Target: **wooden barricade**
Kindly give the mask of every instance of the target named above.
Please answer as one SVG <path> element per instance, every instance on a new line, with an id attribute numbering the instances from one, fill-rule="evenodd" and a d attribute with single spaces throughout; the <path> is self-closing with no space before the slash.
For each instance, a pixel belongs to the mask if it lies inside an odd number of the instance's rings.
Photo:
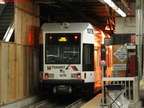
<path id="1" fill-rule="evenodd" d="M 16 44 L 17 43 L 0 42 L 0 82 L 0 104 L 5 104 L 5 103 L 19 99 L 34 93 L 37 92 L 38 88 L 38 59 L 37 47 L 32 47 L 32 46 Z"/>
<path id="2" fill-rule="evenodd" d="M 0 43 L 0 53 L 1 51 L 0 56 L 0 103 L 3 103 L 8 101 L 7 96 L 8 98 L 8 85 L 7 87 L 8 81 L 8 64 L 7 66 L 8 62 L 8 45 L 5 43 Z"/>
<path id="3" fill-rule="evenodd" d="M 16 42 L 0 42 L 0 105 L 3 104 L 20 99 L 31 94 L 37 93 L 38 89 L 38 46 L 39 26 L 39 18 L 37 17 L 39 14 L 39 7 L 38 5 L 31 2 L 27 3 L 23 2 L 15 2 L 14 5 L 14 23 L 15 27 L 14 40 Z"/>
<path id="4" fill-rule="evenodd" d="M 16 84 L 16 80 L 17 82 L 16 77 L 16 44 L 12 43 L 6 43 L 8 46 L 8 101 L 10 101 L 16 99 L 16 86 L 17 88 Z"/>
<path id="5" fill-rule="evenodd" d="M 18 44 L 30 45 L 28 44 L 34 45 L 34 41 L 32 41 L 36 38 L 34 37 L 38 38 L 38 35 L 34 34 L 35 31 L 36 33 L 36 30 L 35 29 L 39 27 L 39 18 L 37 17 L 39 14 L 39 9 L 38 5 L 34 4 L 30 2 L 28 3 L 24 3 L 16 2 L 15 5 L 15 42 Z"/>

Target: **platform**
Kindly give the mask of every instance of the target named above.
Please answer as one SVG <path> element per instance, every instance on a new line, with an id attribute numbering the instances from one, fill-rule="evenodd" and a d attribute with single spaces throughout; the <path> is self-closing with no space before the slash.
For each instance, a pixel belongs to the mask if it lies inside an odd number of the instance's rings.
<path id="1" fill-rule="evenodd" d="M 79 108 L 102 108 L 101 104 L 102 94 L 101 93 L 99 94 L 85 104 L 81 107 Z M 129 105 L 129 108 L 142 108 L 141 105 L 141 101 L 139 101 L 134 105 L 130 103 Z M 109 106 L 104 106 L 104 108 L 107 108 Z"/>
<path id="2" fill-rule="evenodd" d="M 102 94 L 99 94 L 85 104 L 81 107 L 79 108 L 102 108 L 102 106 L 100 106 L 101 102 Z"/>

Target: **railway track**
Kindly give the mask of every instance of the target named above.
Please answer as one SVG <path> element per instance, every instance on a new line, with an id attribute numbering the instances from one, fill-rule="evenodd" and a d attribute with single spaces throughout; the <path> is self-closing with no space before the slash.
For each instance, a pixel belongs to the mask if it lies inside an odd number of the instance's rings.
<path id="1" fill-rule="evenodd" d="M 83 105 L 88 101 L 92 98 L 87 99 L 84 97 L 79 98 L 81 97 L 75 97 L 69 96 L 71 97 L 66 96 L 62 96 L 62 97 L 57 96 L 55 97 L 50 97 L 50 98 L 39 102 L 34 104 L 23 107 L 24 108 L 79 108 Z"/>
<path id="2" fill-rule="evenodd" d="M 69 105 L 60 105 L 59 103 L 59 105 L 56 103 L 51 103 L 47 100 L 42 101 L 30 106 L 24 108 L 80 108 L 84 103 L 85 105 L 85 103 L 82 98 Z"/>
<path id="3" fill-rule="evenodd" d="M 79 108 L 87 102 L 83 101 L 83 98 L 80 98 L 80 99 L 71 104 L 64 108 Z"/>

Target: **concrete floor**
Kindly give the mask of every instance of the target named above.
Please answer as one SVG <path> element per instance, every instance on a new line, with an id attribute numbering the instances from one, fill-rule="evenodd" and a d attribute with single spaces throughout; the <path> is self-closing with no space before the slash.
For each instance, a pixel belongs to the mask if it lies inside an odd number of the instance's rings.
<path id="1" fill-rule="evenodd" d="M 102 107 L 101 103 L 102 95 L 103 94 L 99 94 L 96 96 L 88 102 L 81 107 L 80 108 L 108 108 L 108 106 L 104 106 Z M 129 107 L 127 108 L 144 108 L 142 107 L 141 106 L 142 102 L 140 101 L 138 101 L 135 105 L 133 104 L 129 104 Z M 110 102 L 111 101 L 107 102 L 110 103 Z M 117 107 L 115 107 L 115 108 L 119 108 Z M 123 108 L 122 106 L 121 108 Z M 114 107 L 113 107 L 113 108 L 114 108 Z"/>

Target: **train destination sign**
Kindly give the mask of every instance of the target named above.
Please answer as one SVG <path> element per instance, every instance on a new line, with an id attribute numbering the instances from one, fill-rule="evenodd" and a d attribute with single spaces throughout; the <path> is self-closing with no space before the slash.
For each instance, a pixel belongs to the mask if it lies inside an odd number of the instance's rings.
<path id="1" fill-rule="evenodd" d="M 67 40 L 67 38 L 65 37 L 60 37 L 59 41 L 64 42 L 68 41 Z"/>
<path id="2" fill-rule="evenodd" d="M 122 46 L 120 47 L 115 51 L 114 55 L 119 61 L 123 62 L 127 57 L 127 50 Z"/>

